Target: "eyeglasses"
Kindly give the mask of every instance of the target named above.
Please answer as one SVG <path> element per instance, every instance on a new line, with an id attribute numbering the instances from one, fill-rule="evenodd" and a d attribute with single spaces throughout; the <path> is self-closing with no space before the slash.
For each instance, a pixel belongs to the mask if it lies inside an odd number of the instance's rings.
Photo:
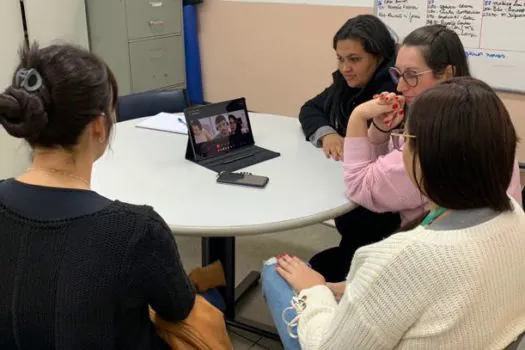
<path id="1" fill-rule="evenodd" d="M 396 150 L 401 151 L 403 146 L 407 141 L 407 139 L 412 138 L 416 138 L 416 136 L 408 134 L 402 129 L 396 129 L 391 132 L 391 137 L 393 145 Z"/>
<path id="2" fill-rule="evenodd" d="M 413 70 L 407 70 L 402 73 L 400 70 L 395 67 L 389 67 L 389 73 L 391 77 L 395 84 L 398 84 L 401 78 L 404 80 L 409 87 L 417 87 L 419 80 L 419 76 L 432 72 L 434 70 L 429 70 L 421 72 L 417 72 Z"/>

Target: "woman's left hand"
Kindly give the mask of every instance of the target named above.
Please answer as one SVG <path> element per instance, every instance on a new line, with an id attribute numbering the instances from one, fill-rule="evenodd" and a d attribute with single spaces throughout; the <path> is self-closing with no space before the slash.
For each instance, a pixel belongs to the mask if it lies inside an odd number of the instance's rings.
<path id="1" fill-rule="evenodd" d="M 311 288 L 318 285 L 325 285 L 325 280 L 323 276 L 309 267 L 301 260 L 296 257 L 292 257 L 285 255 L 278 259 L 276 267 L 277 271 L 281 277 L 287 281 L 295 290 L 298 293 L 305 289 Z"/>

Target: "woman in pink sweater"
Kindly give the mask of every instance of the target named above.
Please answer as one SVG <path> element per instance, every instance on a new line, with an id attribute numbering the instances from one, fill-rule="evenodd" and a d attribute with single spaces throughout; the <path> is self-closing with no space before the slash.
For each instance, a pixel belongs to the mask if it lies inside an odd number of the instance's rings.
<path id="1" fill-rule="evenodd" d="M 403 226 L 424 214 L 428 201 L 412 183 L 406 173 L 403 166 L 402 152 L 395 150 L 389 142 L 391 131 L 399 127 L 403 120 L 405 104 L 409 106 L 418 95 L 432 86 L 453 77 L 470 75 L 469 69 L 463 45 L 455 32 L 440 25 L 432 25 L 416 29 L 405 38 L 396 58 L 396 66 L 391 68 L 390 73 L 403 97 L 390 94 L 382 94 L 381 98 L 384 103 L 390 103 L 397 113 L 393 116 L 376 115 L 353 113 L 349 119 L 344 146 L 344 180 L 346 185 L 348 198 L 354 202 L 375 212 L 400 212 Z M 516 161 L 508 193 L 521 205 L 521 189 L 518 164 Z M 368 128 L 366 122 L 372 118 L 373 124 Z"/>

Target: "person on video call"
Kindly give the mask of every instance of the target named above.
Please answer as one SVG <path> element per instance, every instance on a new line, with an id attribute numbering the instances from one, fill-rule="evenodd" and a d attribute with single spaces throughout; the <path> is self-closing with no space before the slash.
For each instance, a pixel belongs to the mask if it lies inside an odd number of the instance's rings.
<path id="1" fill-rule="evenodd" d="M 228 114 L 228 119 L 230 127 L 230 144 L 235 146 L 240 144 L 242 141 L 243 136 L 242 129 L 242 120 L 230 114 L 229 116 Z"/>
<path id="2" fill-rule="evenodd" d="M 215 135 L 215 139 L 225 138 L 230 136 L 230 130 L 229 125 L 226 119 L 223 115 L 220 115 L 215 118 L 215 122 L 216 130 L 219 132 Z"/>
<path id="3" fill-rule="evenodd" d="M 191 126 L 195 141 L 196 144 L 199 144 L 205 142 L 211 141 L 213 138 L 210 132 L 202 127 L 202 125 L 199 120 L 195 120 L 191 122 Z"/>
<path id="4" fill-rule="evenodd" d="M 234 116 L 230 114 L 228 117 L 229 122 L 230 126 L 230 135 L 232 136 L 241 135 L 242 133 L 241 129 L 242 127 L 242 121 Z"/>

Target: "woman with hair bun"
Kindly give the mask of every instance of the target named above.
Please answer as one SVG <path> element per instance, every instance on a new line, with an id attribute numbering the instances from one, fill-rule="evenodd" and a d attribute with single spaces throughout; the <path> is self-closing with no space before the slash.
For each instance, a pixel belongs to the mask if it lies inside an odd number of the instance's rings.
<path id="1" fill-rule="evenodd" d="M 193 308 L 196 296 L 194 289 L 183 268 L 174 238 L 163 219 L 150 207 L 133 205 L 111 200 L 91 190 L 93 163 L 106 151 L 115 119 L 118 91 L 114 76 L 106 64 L 90 52 L 70 45 L 55 45 L 40 49 L 36 46 L 24 49 L 12 83 L 0 96 L 0 123 L 11 136 L 26 140 L 33 150 L 32 166 L 17 177 L 0 181 L 0 349 L 170 349 L 157 334 L 149 316 L 149 306 L 166 321 L 176 322 L 184 320 Z"/>

